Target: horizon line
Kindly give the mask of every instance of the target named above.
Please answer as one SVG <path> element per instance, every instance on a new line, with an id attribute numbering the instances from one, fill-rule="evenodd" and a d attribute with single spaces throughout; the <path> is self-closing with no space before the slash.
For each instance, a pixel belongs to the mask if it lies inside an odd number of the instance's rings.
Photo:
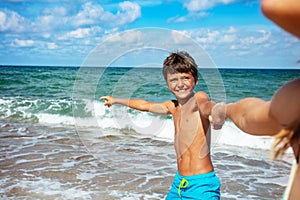
<path id="1" fill-rule="evenodd" d="M 4 64 L 0 64 L 0 67 L 36 67 L 45 68 L 49 67 L 50 68 L 54 67 L 63 68 L 79 68 L 83 67 L 88 68 L 143 68 L 147 69 L 151 68 L 156 69 L 160 69 L 163 67 L 155 67 L 157 66 L 150 67 L 146 67 L 128 66 L 99 66 L 84 66 L 66 65 L 31 65 L 27 64 L 23 65 L 19 65 L 7 64 L 9 65 Z M 299 68 L 297 67 L 245 67 L 227 66 L 222 66 L 220 67 L 215 67 L 218 69 L 260 69 L 265 70 L 263 69 L 270 70 L 268 69 L 285 70 L 300 70 L 300 66 Z M 216 68 L 206 67 L 201 67 L 201 69 L 214 69 Z"/>

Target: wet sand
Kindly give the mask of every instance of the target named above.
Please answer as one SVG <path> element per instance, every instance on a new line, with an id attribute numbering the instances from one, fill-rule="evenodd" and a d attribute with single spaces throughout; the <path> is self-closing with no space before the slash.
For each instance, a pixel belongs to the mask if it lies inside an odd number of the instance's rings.
<path id="1" fill-rule="evenodd" d="M 171 185 L 176 169 L 175 157 L 172 143 L 154 140 L 150 138 L 140 138 L 123 135 L 98 135 L 87 129 L 87 139 L 79 138 L 74 127 L 44 126 L 37 124 L 15 123 L 1 122 L 0 127 L 0 199 L 7 199 L 125 199 L 164 199 Z M 220 177 L 222 185 L 222 199 L 280 199 L 285 187 L 289 172 L 290 162 L 280 162 L 271 163 L 267 158 L 268 152 L 255 153 L 248 150 L 249 155 L 242 153 L 241 149 L 225 146 L 215 146 L 212 153 L 212 157 L 216 173 Z M 94 147 L 87 149 L 82 142 L 89 142 Z"/>

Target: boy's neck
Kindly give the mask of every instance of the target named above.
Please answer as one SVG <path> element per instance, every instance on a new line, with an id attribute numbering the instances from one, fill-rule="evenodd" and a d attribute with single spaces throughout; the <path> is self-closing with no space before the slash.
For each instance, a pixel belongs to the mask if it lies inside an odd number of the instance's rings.
<path id="1" fill-rule="evenodd" d="M 180 108 L 186 104 L 194 95 L 196 93 L 192 92 L 187 98 L 183 99 L 177 99 L 178 103 Z"/>

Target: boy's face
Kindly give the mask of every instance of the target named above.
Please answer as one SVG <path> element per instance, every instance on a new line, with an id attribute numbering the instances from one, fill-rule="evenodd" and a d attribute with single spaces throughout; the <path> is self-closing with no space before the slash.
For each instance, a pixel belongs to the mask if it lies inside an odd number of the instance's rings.
<path id="1" fill-rule="evenodd" d="M 168 73 L 167 76 L 167 84 L 170 91 L 174 94 L 178 101 L 179 100 L 186 100 L 190 97 L 194 90 L 195 85 L 199 84 L 197 79 L 195 83 L 195 80 L 191 73 L 181 73 L 179 72 L 177 73 L 172 74 Z"/>

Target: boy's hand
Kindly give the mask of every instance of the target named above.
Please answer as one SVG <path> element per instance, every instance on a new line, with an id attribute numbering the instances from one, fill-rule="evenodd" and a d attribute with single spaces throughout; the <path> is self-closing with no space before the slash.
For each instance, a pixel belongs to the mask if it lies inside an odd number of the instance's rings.
<path id="1" fill-rule="evenodd" d="M 222 102 L 214 105 L 211 111 L 211 115 L 209 116 L 209 120 L 211 124 L 213 129 L 217 130 L 221 129 L 224 123 L 225 123 L 226 115 L 226 104 Z"/>
<path id="2" fill-rule="evenodd" d="M 112 101 L 113 97 L 111 96 L 103 96 L 99 98 L 101 99 L 99 100 L 105 100 L 104 106 L 111 107 L 113 103 L 113 99 Z"/>

